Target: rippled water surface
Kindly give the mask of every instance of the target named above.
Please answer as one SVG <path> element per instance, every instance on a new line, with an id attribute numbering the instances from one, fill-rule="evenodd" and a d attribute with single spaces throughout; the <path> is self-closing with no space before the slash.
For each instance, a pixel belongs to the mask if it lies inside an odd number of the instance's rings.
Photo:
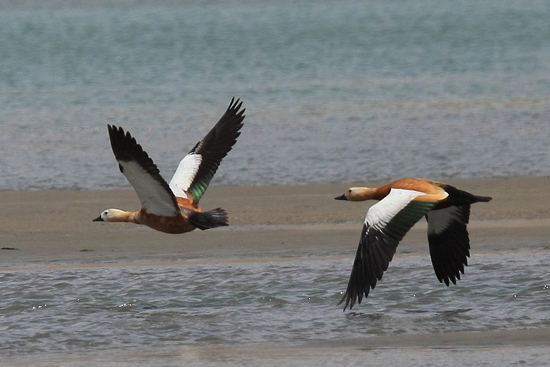
<path id="1" fill-rule="evenodd" d="M 118 2 L 99 1 L 29 0 L 0 3 L 0 189 L 5 190 L 51 189 L 94 189 L 129 187 L 115 165 L 105 124 L 121 125 L 132 132 L 169 179 L 180 159 L 222 115 L 232 96 L 243 98 L 247 113 L 243 135 L 218 172 L 212 184 L 273 184 L 383 180 L 412 175 L 442 179 L 520 175 L 547 175 L 550 170 L 548 143 L 550 112 L 550 8 L 546 0 L 456 1 L 271 1 L 159 1 L 154 3 L 137 0 Z"/>
<path id="2" fill-rule="evenodd" d="M 550 327 L 550 255 L 546 252 L 533 254 L 475 255 L 458 285 L 447 288 L 437 282 L 427 257 L 400 256 L 395 259 L 383 279 L 365 302 L 350 311 L 343 312 L 337 304 L 346 285 L 351 260 L 347 258 L 311 258 L 265 262 L 259 261 L 212 264 L 104 267 L 92 268 L 32 268 L 0 272 L 0 355 L 13 357 L 63 354 L 68 352 L 84 354 L 107 350 L 131 350 L 146 346 L 150 350 L 190 346 L 243 345 L 273 342 L 285 345 L 297 345 L 307 342 L 369 336 Z"/>
<path id="3" fill-rule="evenodd" d="M 416 176 L 438 179 L 550 174 L 550 89 L 550 7 L 547 0 L 455 1 L 244 1 L 105 1 L 21 0 L 0 3 L 0 190 L 130 188 L 114 161 L 106 129 L 108 123 L 122 126 L 133 133 L 168 180 L 182 156 L 212 127 L 234 96 L 242 98 L 247 111 L 243 133 L 211 182 L 216 185 L 254 185 L 364 181 Z M 363 304 L 345 313 L 338 305 L 352 266 L 350 257 L 285 259 L 278 261 L 244 261 L 90 267 L 28 265 L 18 270 L 0 266 L 0 360 L 29 358 L 28 365 L 71 353 L 82 355 L 118 351 L 163 350 L 180 347 L 254 345 L 268 342 L 283 345 L 369 336 L 550 327 L 549 252 L 474 255 L 460 284 L 446 288 L 437 282 L 428 257 L 402 256 L 394 260 L 382 281 Z M 147 365 L 136 358 L 119 366 Z"/>

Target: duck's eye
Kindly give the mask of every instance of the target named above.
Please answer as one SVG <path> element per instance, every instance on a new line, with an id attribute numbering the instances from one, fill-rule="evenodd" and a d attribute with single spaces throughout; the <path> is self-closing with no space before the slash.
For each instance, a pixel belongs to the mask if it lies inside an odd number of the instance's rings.
<path id="1" fill-rule="evenodd" d="M 350 190 L 349 188 L 348 193 L 351 194 L 352 192 L 351 188 Z"/>

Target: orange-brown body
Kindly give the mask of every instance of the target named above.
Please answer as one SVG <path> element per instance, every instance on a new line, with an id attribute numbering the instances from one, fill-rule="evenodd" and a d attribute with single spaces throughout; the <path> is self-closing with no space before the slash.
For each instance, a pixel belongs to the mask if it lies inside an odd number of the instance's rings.
<path id="1" fill-rule="evenodd" d="M 189 223 L 188 217 L 182 213 L 176 216 L 160 216 L 148 213 L 142 208 L 134 217 L 133 223 L 146 225 L 156 230 L 167 233 L 174 234 L 178 234 L 193 231 L 196 227 Z"/>
<path id="2" fill-rule="evenodd" d="M 436 181 L 416 178 L 404 178 L 392 182 L 377 188 L 369 188 L 365 187 L 357 188 L 351 188 L 346 195 L 347 199 L 351 201 L 376 200 L 381 200 L 387 196 L 392 188 L 397 189 L 413 190 L 425 193 L 426 195 L 417 196 L 414 200 L 421 201 L 437 202 L 443 204 L 448 195 L 442 187 L 442 184 Z"/>
<path id="3" fill-rule="evenodd" d="M 200 212 L 199 206 L 194 204 L 186 198 L 176 197 L 177 202 L 181 210 L 176 216 L 162 216 L 149 213 L 143 208 L 141 210 L 133 212 L 125 212 L 119 217 L 121 222 L 122 221 L 145 225 L 162 232 L 172 234 L 179 234 L 193 231 L 196 227 L 189 222 L 189 214 L 196 212 Z"/>
<path id="4" fill-rule="evenodd" d="M 143 207 L 140 211 L 126 211 L 115 209 L 108 210 L 107 218 L 104 220 L 111 222 L 127 222 L 144 225 L 162 232 L 172 234 L 178 234 L 192 231 L 197 227 L 190 223 L 189 216 L 188 214 L 192 214 L 191 210 L 182 207 L 182 212 L 181 212 L 174 216 L 154 215 L 156 214 L 147 213 Z M 101 216 L 95 219 L 97 221 L 101 220 Z"/>
<path id="5" fill-rule="evenodd" d="M 180 197 L 176 197 L 176 199 L 178 206 L 182 209 L 190 209 L 190 210 L 199 212 L 201 211 L 200 207 L 191 201 L 187 198 Z"/>

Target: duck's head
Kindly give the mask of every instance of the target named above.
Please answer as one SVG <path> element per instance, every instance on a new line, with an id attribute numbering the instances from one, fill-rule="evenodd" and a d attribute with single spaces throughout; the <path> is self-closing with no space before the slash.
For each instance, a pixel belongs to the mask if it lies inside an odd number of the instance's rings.
<path id="1" fill-rule="evenodd" d="M 96 218 L 92 220 L 94 221 L 113 222 L 117 222 L 126 221 L 127 216 L 127 212 L 117 209 L 106 209 Z"/>
<path id="2" fill-rule="evenodd" d="M 358 201 L 362 201 L 372 199 L 376 189 L 365 187 L 351 187 L 343 194 L 335 198 L 337 200 Z"/>

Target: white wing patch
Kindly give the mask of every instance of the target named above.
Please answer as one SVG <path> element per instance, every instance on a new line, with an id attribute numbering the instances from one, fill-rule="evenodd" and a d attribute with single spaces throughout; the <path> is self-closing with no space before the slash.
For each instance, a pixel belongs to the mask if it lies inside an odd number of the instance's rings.
<path id="1" fill-rule="evenodd" d="M 169 184 L 170 187 L 175 196 L 180 197 L 187 198 L 186 192 L 191 185 L 197 173 L 200 166 L 202 160 L 202 156 L 200 154 L 190 153 L 183 158 L 180 162 L 176 171 Z"/>
<path id="2" fill-rule="evenodd" d="M 143 169 L 136 161 L 119 161 L 119 163 L 123 168 L 123 174 L 134 188 L 140 200 L 142 205 L 148 213 L 165 216 L 176 216 L 180 210 L 175 207 L 173 198 L 171 193 L 165 189 L 160 182 Z"/>
<path id="3" fill-rule="evenodd" d="M 369 226 L 379 229 L 383 228 L 404 208 L 417 196 L 426 195 L 425 193 L 419 191 L 402 189 L 391 189 L 390 193 L 382 200 L 371 207 L 368 211 L 364 222 Z"/>

